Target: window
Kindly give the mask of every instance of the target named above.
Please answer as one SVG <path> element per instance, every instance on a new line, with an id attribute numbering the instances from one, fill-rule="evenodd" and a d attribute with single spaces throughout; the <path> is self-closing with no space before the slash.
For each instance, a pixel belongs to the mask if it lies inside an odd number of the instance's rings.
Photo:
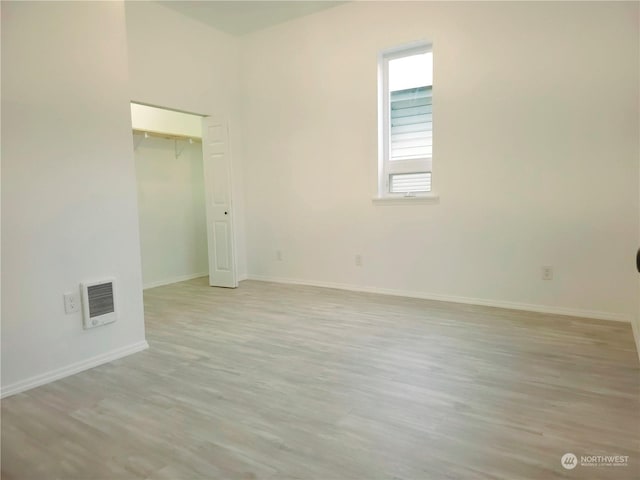
<path id="1" fill-rule="evenodd" d="M 412 197 L 428 194 L 431 190 L 432 150 L 432 102 L 433 54 L 430 46 L 424 45 L 417 47 L 407 48 L 382 54 L 380 58 L 379 113 L 380 154 L 379 165 L 379 197 Z"/>

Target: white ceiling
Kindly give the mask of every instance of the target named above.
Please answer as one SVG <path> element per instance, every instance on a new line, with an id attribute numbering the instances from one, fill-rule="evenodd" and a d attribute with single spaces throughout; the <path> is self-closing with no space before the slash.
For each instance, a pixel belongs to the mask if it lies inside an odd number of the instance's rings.
<path id="1" fill-rule="evenodd" d="M 247 1 L 240 0 L 232 1 L 219 1 L 215 0 L 201 1 L 158 1 L 163 5 L 191 18 L 202 22 L 219 30 L 235 35 L 241 35 L 252 32 L 345 3 L 344 1 Z"/>

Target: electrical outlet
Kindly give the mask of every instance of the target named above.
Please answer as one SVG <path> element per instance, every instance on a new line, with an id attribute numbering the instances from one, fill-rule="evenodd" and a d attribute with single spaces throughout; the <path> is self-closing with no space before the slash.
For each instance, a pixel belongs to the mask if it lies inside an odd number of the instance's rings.
<path id="1" fill-rule="evenodd" d="M 68 293 L 64 295 L 65 313 L 68 314 L 76 313 L 80 311 L 80 306 L 81 306 L 79 293 Z"/>
<path id="2" fill-rule="evenodd" d="M 545 280 L 552 280 L 553 278 L 553 267 L 551 266 L 543 266 L 542 269 L 542 279 Z"/>
<path id="3" fill-rule="evenodd" d="M 282 261 L 283 259 L 282 252 L 281 250 L 277 250 L 276 253 L 276 260 L 278 261 Z"/>
<path id="4" fill-rule="evenodd" d="M 355 265 L 360 267 L 361 265 L 362 267 L 362 256 L 360 254 L 356 254 L 358 255 L 355 255 Z"/>

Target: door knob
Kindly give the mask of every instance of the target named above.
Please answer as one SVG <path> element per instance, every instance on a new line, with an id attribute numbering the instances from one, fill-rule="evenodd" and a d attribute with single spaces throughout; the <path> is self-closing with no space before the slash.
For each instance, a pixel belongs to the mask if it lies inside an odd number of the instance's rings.
<path id="1" fill-rule="evenodd" d="M 227 215 L 229 213 L 226 211 L 225 210 L 224 215 Z"/>

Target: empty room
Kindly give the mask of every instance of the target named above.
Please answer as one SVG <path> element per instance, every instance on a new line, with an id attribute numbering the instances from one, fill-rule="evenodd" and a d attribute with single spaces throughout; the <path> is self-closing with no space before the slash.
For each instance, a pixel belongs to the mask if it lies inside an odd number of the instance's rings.
<path id="1" fill-rule="evenodd" d="M 640 2 L 216 1 L 1 1 L 1 479 L 100 479 L 436 480 L 443 479 L 639 479 L 640 467 Z"/>

